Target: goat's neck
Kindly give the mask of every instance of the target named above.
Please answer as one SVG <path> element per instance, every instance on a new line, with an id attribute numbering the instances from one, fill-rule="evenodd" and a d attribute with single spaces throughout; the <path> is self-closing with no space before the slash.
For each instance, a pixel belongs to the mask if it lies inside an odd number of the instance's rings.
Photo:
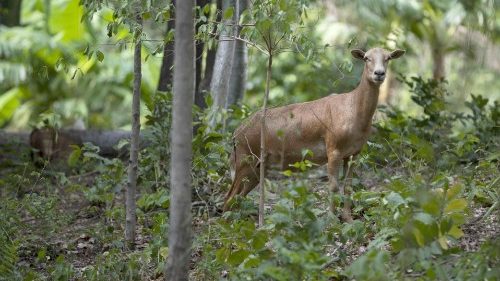
<path id="1" fill-rule="evenodd" d="M 361 129 L 365 130 L 369 130 L 372 123 L 372 119 L 376 109 L 378 102 L 379 91 L 380 85 L 377 85 L 369 81 L 368 76 L 366 69 L 365 68 L 360 82 L 356 89 L 353 90 L 353 96 L 354 110 L 356 123 Z"/>

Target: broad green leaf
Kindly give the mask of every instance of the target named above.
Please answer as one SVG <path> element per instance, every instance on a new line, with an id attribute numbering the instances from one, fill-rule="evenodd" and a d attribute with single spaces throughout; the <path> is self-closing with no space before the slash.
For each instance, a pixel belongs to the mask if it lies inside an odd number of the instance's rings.
<path id="1" fill-rule="evenodd" d="M 455 198 L 461 191 L 462 189 L 462 185 L 458 184 L 455 184 L 455 185 L 448 189 L 446 196 L 448 200 L 451 199 Z"/>
<path id="2" fill-rule="evenodd" d="M 230 7 L 228 8 L 224 11 L 223 19 L 224 18 L 226 20 L 231 19 L 233 17 L 234 11 L 234 7 Z"/>
<path id="3" fill-rule="evenodd" d="M 415 228 L 413 230 L 413 234 L 415 238 L 415 239 L 419 246 L 423 247 L 425 245 L 425 241 L 424 237 L 420 231 L 419 229 Z"/>
<path id="4" fill-rule="evenodd" d="M 212 4 L 206 4 L 203 8 L 203 13 L 208 14 L 210 13 L 211 5 Z"/>
<path id="5" fill-rule="evenodd" d="M 447 205 L 445 209 L 445 213 L 449 213 L 460 212 L 464 210 L 467 206 L 467 201 L 464 199 L 452 199 Z"/>
<path id="6" fill-rule="evenodd" d="M 428 213 L 420 212 L 421 213 L 417 213 L 414 217 L 416 221 L 417 220 L 427 225 L 432 224 L 434 222 L 434 218 L 429 214 Z"/>
<path id="7" fill-rule="evenodd" d="M 244 268 L 248 269 L 249 268 L 254 268 L 258 266 L 262 262 L 261 259 L 258 258 L 253 255 L 250 255 L 246 260 L 244 264 L 243 263 Z"/>
<path id="8" fill-rule="evenodd" d="M 219 249 L 218 249 L 215 254 L 217 262 L 224 263 L 228 254 L 229 250 L 227 247 L 223 247 Z"/>
<path id="9" fill-rule="evenodd" d="M 265 231 L 258 231 L 254 236 L 252 240 L 252 246 L 254 250 L 258 250 L 264 247 L 268 239 L 267 234 Z"/>
<path id="10" fill-rule="evenodd" d="M 444 236 L 440 236 L 442 237 L 439 237 L 438 241 L 440 245 L 444 250 L 448 249 L 448 243 L 445 237 Z"/>
<path id="11" fill-rule="evenodd" d="M 52 3 L 51 6 L 49 25 L 51 32 L 58 33 L 62 33 L 62 40 L 66 42 L 71 41 L 82 39 L 85 34 L 85 26 L 80 21 L 83 15 L 83 7 L 79 5 L 80 0 L 71 0 L 67 1 L 56 1 L 56 3 Z"/>
<path id="12" fill-rule="evenodd" d="M 228 263 L 233 266 L 237 266 L 243 262 L 250 254 L 251 252 L 247 250 L 241 249 L 243 250 L 238 250 L 230 254 L 227 260 Z"/>
<path id="13" fill-rule="evenodd" d="M 387 204 L 392 208 L 394 209 L 398 207 L 398 206 L 406 203 L 406 202 L 401 196 L 399 193 L 392 192 L 387 196 L 384 198 L 387 200 Z"/>
<path id="14" fill-rule="evenodd" d="M 21 104 L 21 99 L 23 96 L 23 90 L 19 87 L 15 87 L 0 95 L 0 126 L 1 126 L 10 119 L 16 110 Z"/>
<path id="15" fill-rule="evenodd" d="M 463 232 L 458 226 L 454 225 L 453 225 L 451 229 L 448 232 L 448 234 L 457 239 L 461 238 L 464 234 Z"/>

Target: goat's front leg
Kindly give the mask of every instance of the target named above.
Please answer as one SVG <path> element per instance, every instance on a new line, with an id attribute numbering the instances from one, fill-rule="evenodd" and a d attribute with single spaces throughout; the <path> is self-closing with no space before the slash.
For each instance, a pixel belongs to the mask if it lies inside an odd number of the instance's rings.
<path id="1" fill-rule="evenodd" d="M 335 195 L 339 189 L 339 181 L 338 183 L 339 176 L 339 172 L 342 165 L 342 159 L 341 155 L 338 151 L 334 150 L 333 151 L 329 151 L 327 155 L 328 159 L 328 171 L 330 183 L 330 206 L 332 213 L 335 213 Z"/>

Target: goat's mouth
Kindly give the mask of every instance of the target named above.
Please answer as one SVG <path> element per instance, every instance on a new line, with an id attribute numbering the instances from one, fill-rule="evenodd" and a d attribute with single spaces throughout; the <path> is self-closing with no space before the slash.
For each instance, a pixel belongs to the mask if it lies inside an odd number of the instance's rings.
<path id="1" fill-rule="evenodd" d="M 377 83 L 381 83 L 384 82 L 385 78 L 385 76 L 374 76 L 373 79 L 373 81 Z"/>

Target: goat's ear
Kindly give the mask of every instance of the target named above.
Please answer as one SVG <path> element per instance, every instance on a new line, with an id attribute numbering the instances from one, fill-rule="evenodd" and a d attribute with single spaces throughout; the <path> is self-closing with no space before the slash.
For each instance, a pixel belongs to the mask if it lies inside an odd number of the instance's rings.
<path id="1" fill-rule="evenodd" d="M 355 49 L 351 50 L 351 53 L 353 57 L 361 60 L 365 60 L 365 52 L 359 49 Z"/>
<path id="2" fill-rule="evenodd" d="M 389 59 L 396 59 L 404 55 L 405 54 L 405 50 L 403 50 L 399 49 L 394 51 L 389 55 Z"/>

